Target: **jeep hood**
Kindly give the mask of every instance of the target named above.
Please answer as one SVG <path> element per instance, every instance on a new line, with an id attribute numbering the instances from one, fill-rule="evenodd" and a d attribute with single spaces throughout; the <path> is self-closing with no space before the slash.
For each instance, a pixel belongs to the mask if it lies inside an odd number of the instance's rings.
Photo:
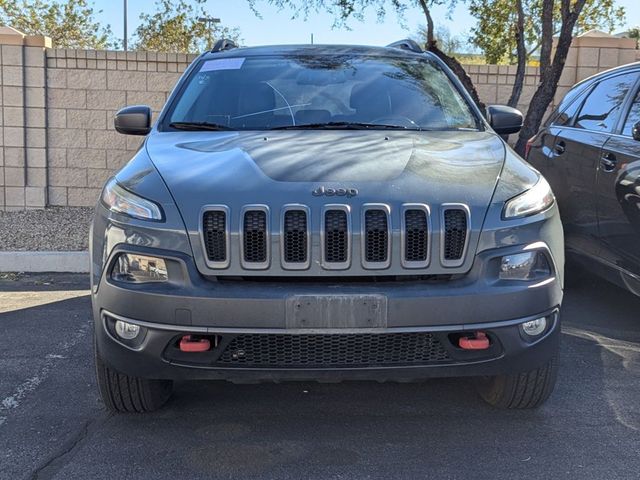
<path id="1" fill-rule="evenodd" d="M 264 204 L 279 212 L 279 206 L 290 203 L 301 203 L 311 206 L 328 203 L 348 203 L 354 205 L 372 202 L 394 205 L 404 203 L 425 203 L 434 207 L 446 203 L 463 203 L 469 206 L 475 219 L 484 218 L 504 162 L 505 148 L 501 140 L 492 132 L 327 131 L 302 130 L 266 132 L 157 132 L 149 136 L 145 147 L 172 194 L 189 230 L 197 230 L 201 208 L 205 205 L 218 204 L 227 205 L 233 210 L 248 204 Z M 320 186 L 327 188 L 357 188 L 357 197 L 314 197 L 311 192 Z"/>

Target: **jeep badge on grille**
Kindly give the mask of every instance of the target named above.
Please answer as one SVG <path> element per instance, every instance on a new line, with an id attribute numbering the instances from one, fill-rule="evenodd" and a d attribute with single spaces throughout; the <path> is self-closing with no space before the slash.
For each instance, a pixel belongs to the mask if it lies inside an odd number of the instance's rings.
<path id="1" fill-rule="evenodd" d="M 326 188 L 323 186 L 321 186 L 312 191 L 313 196 L 345 196 L 349 198 L 358 195 L 358 189 L 354 188 Z"/>

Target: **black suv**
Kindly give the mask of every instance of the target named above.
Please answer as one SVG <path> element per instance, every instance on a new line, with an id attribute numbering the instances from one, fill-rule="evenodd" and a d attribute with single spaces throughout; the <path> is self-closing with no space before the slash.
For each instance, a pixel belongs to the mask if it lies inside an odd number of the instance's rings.
<path id="1" fill-rule="evenodd" d="M 640 63 L 634 63 L 598 74 L 579 83 L 569 91 L 538 134 L 528 141 L 526 159 L 542 172 L 556 194 L 564 225 L 567 249 L 591 269 L 640 296 Z"/>

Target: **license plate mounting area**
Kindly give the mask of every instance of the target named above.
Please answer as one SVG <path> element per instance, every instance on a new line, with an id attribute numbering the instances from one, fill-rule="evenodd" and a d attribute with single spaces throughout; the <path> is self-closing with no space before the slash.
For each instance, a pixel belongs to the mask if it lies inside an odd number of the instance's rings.
<path id="1" fill-rule="evenodd" d="M 326 329 L 387 328 L 387 297 L 383 295 L 296 295 L 288 298 L 286 304 L 286 328 L 291 329 Z"/>

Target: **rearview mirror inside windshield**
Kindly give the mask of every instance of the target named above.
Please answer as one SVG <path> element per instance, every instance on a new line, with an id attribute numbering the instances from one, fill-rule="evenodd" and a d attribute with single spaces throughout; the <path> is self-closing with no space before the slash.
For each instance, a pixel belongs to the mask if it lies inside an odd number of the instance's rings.
<path id="1" fill-rule="evenodd" d="M 338 84 L 347 82 L 346 81 L 345 71 L 325 70 L 302 70 L 297 76 L 296 81 L 298 85 L 309 85 L 324 86 L 332 84 Z"/>

